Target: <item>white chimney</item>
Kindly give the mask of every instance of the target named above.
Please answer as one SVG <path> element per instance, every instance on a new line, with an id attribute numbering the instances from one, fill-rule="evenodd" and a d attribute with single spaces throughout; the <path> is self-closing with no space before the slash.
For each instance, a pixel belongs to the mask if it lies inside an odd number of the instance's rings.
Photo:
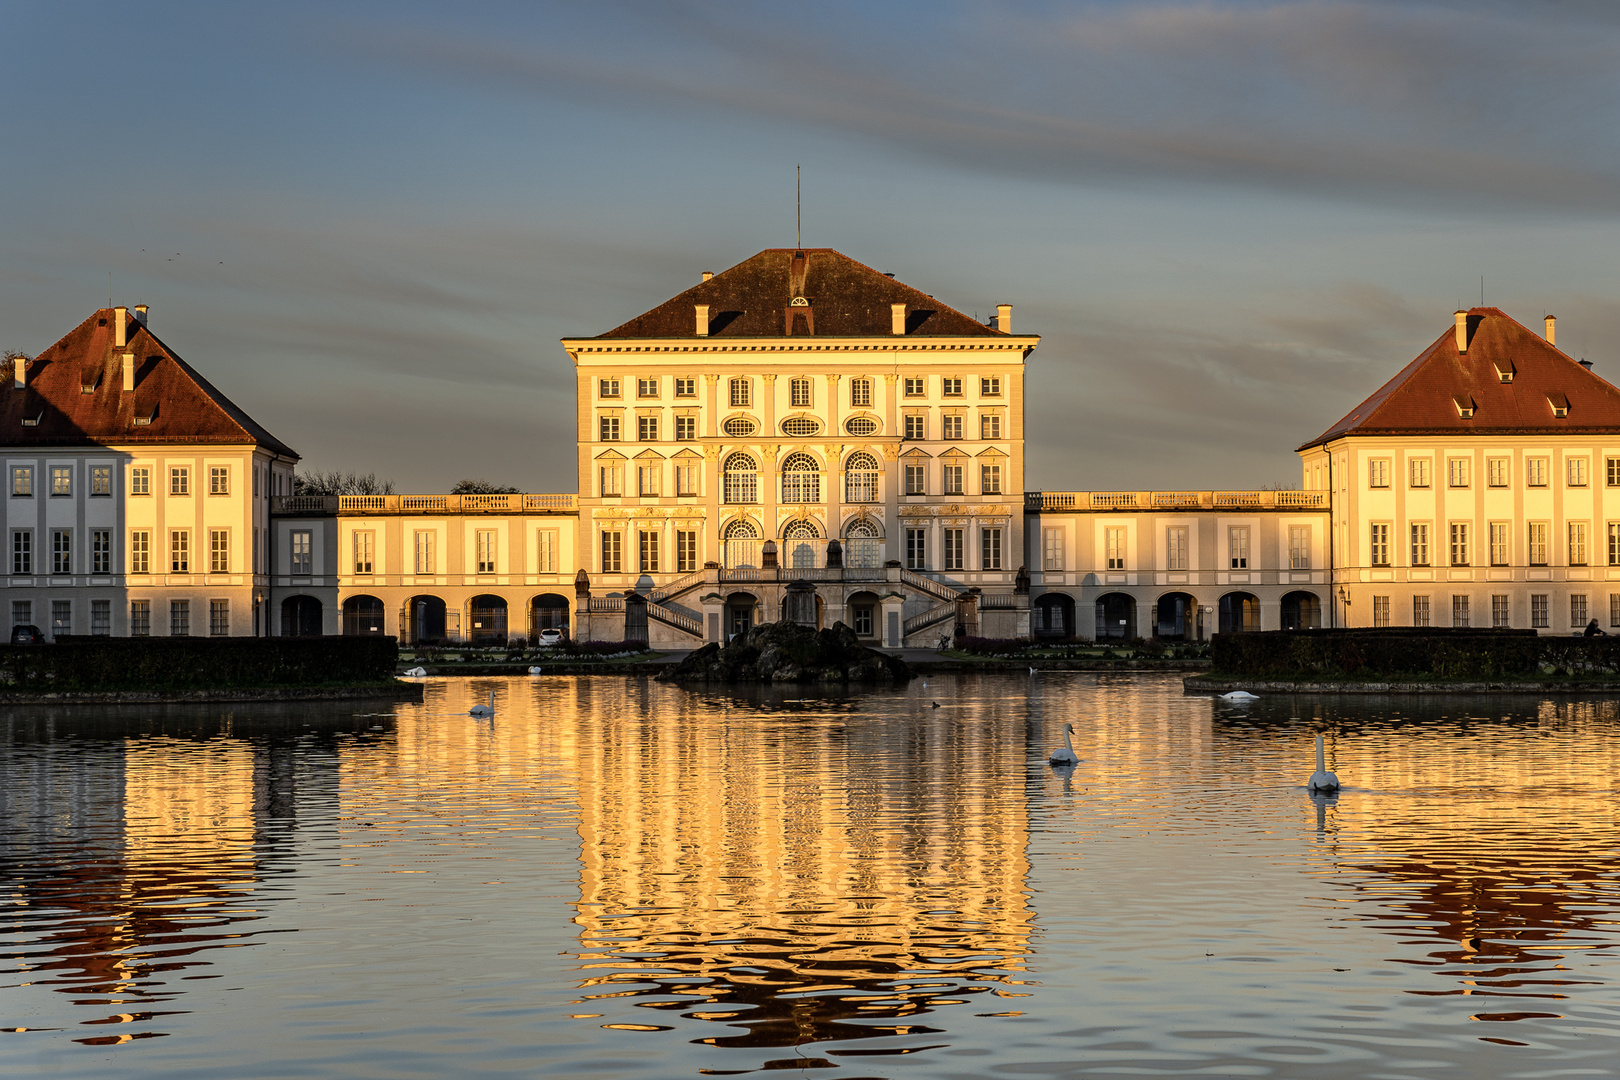
<path id="1" fill-rule="evenodd" d="M 1468 344 L 1467 331 L 1467 311 L 1459 309 L 1454 313 L 1455 319 L 1455 344 L 1459 353 L 1466 353 Z"/>
<path id="2" fill-rule="evenodd" d="M 704 337 L 708 336 L 710 324 L 709 313 L 710 305 L 695 305 L 695 331 L 697 336 Z"/>
<path id="3" fill-rule="evenodd" d="M 706 282 L 712 279 L 713 275 L 713 271 L 703 271 L 701 274 L 701 281 Z"/>
<path id="4" fill-rule="evenodd" d="M 148 313 L 148 305 L 140 304 L 134 307 L 135 318 L 143 327 L 147 325 Z"/>
<path id="5" fill-rule="evenodd" d="M 18 356 L 13 361 L 14 383 L 14 389 L 21 390 L 26 387 L 26 369 L 27 359 L 22 356 Z"/>
<path id="6" fill-rule="evenodd" d="M 904 335 L 906 331 L 907 305 L 903 304 L 891 304 L 891 331 L 893 335 L 900 336 Z"/>
<path id="7" fill-rule="evenodd" d="M 997 304 L 997 327 L 1001 332 L 1009 334 L 1012 332 L 1011 327 L 1012 319 L 1011 315 L 1012 305 L 1008 304 Z"/>
<path id="8" fill-rule="evenodd" d="M 1549 315 L 1544 317 L 1545 335 L 1545 339 L 1549 345 L 1556 345 L 1555 336 L 1555 331 L 1556 317 Z"/>
<path id="9" fill-rule="evenodd" d="M 131 352 L 124 352 L 122 356 L 123 392 L 132 392 L 135 387 L 135 355 Z"/>
<path id="10" fill-rule="evenodd" d="M 113 309 L 114 335 L 114 347 L 124 347 L 127 343 L 127 308 L 123 306 L 118 306 Z"/>

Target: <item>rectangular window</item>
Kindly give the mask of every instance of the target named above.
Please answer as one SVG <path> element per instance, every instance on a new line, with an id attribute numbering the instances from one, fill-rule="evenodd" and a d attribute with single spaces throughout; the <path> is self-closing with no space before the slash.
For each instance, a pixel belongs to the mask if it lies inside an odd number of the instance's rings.
<path id="1" fill-rule="evenodd" d="M 602 563 L 601 569 L 602 573 L 622 573 L 622 533 L 615 531 L 603 531 L 601 535 Z"/>
<path id="2" fill-rule="evenodd" d="M 1370 525 L 1370 565 L 1382 567 L 1390 565 L 1389 537 L 1390 525 L 1381 523 L 1375 523 Z"/>
<path id="3" fill-rule="evenodd" d="M 1620 566 L 1620 522 L 1609 522 L 1607 526 L 1607 565 L 1612 566 Z"/>
<path id="4" fill-rule="evenodd" d="M 432 575 L 436 573 L 436 533 L 432 530 L 416 530 L 413 534 L 413 559 L 414 573 L 418 575 Z"/>
<path id="5" fill-rule="evenodd" d="M 170 604 L 171 610 L 171 625 L 170 634 L 177 637 L 189 636 L 189 600 L 172 600 Z"/>
<path id="6" fill-rule="evenodd" d="M 1311 563 L 1311 547 L 1310 538 L 1311 530 L 1309 526 L 1289 526 L 1289 548 L 1290 568 L 1294 570 L 1309 570 Z"/>
<path id="7" fill-rule="evenodd" d="M 599 418 L 599 441 L 606 442 L 616 442 L 620 440 L 620 417 L 610 415 L 604 415 Z"/>
<path id="8" fill-rule="evenodd" d="M 909 413 L 904 416 L 904 440 L 920 441 L 925 439 L 926 419 L 925 415 L 916 413 Z"/>
<path id="9" fill-rule="evenodd" d="M 1430 486 L 1429 475 L 1429 458 L 1414 458 L 1409 461 L 1409 470 L 1410 486 L 1414 488 L 1426 488 Z"/>
<path id="10" fill-rule="evenodd" d="M 1610 627 L 1620 626 L 1620 593 L 1610 593 Z"/>
<path id="11" fill-rule="evenodd" d="M 638 491 L 641 496 L 661 496 L 661 481 L 662 469 L 661 465 L 644 465 L 637 468 Z"/>
<path id="12" fill-rule="evenodd" d="M 1489 525 L 1490 560 L 1491 566 L 1504 567 L 1510 564 L 1510 523 L 1504 522 L 1494 522 Z"/>
<path id="13" fill-rule="evenodd" d="M 1374 595 L 1372 599 L 1372 626 L 1377 627 L 1387 627 L 1391 625 L 1390 618 L 1390 597 L 1386 595 L 1382 596 Z"/>
<path id="14" fill-rule="evenodd" d="M 353 535 L 353 573 L 359 575 L 369 575 L 374 573 L 374 548 L 375 534 L 370 531 L 355 531 Z"/>
<path id="15" fill-rule="evenodd" d="M 1001 439 L 1001 419 L 1000 414 L 981 414 L 981 439 L 993 441 Z"/>
<path id="16" fill-rule="evenodd" d="M 133 600 L 130 606 L 130 636 L 139 637 L 149 636 L 151 632 L 150 611 L 150 601 L 144 600 Z"/>
<path id="17" fill-rule="evenodd" d="M 131 469 L 131 484 L 130 491 L 132 495 L 149 496 L 151 492 L 151 469 L 146 467 L 137 467 Z"/>
<path id="18" fill-rule="evenodd" d="M 72 609 L 72 600 L 52 600 L 51 605 L 52 610 L 51 629 L 51 635 L 53 639 L 73 634 Z"/>
<path id="19" fill-rule="evenodd" d="M 312 550 L 312 532 L 308 530 L 293 530 L 290 534 L 290 573 L 294 575 L 311 575 L 313 571 Z"/>
<path id="20" fill-rule="evenodd" d="M 906 528 L 905 535 L 906 568 L 913 570 L 926 570 L 926 530 L 921 528 Z"/>
<path id="21" fill-rule="evenodd" d="M 1387 488 L 1389 484 L 1389 459 L 1376 458 L 1369 460 L 1369 488 Z"/>
<path id="22" fill-rule="evenodd" d="M 92 466 L 90 470 L 90 496 L 111 496 L 111 466 Z"/>
<path id="23" fill-rule="evenodd" d="M 657 398 L 659 394 L 659 380 L 655 378 L 637 378 L 637 398 Z"/>
<path id="24" fill-rule="evenodd" d="M 1417 567 L 1425 567 L 1430 565 L 1429 542 L 1429 525 L 1425 523 L 1415 523 L 1410 526 L 1411 540 L 1411 565 Z"/>
<path id="25" fill-rule="evenodd" d="M 1583 522 L 1570 522 L 1568 526 L 1568 566 L 1582 566 L 1587 565 L 1587 524 Z"/>
<path id="26" fill-rule="evenodd" d="M 12 534 L 13 540 L 13 567 L 12 574 L 17 575 L 29 575 L 33 574 L 32 565 L 32 530 L 14 530 Z"/>
<path id="27" fill-rule="evenodd" d="M 230 630 L 229 601 L 225 599 L 215 599 L 210 601 L 210 636 L 229 636 Z"/>
<path id="28" fill-rule="evenodd" d="M 33 620 L 32 613 L 32 601 L 13 601 L 12 605 L 13 625 L 32 625 Z"/>
<path id="29" fill-rule="evenodd" d="M 557 572 L 558 541 L 559 533 L 554 529 L 540 529 L 537 535 L 537 554 L 536 573 L 553 574 Z"/>
<path id="30" fill-rule="evenodd" d="M 111 574 L 111 530 L 91 530 L 92 548 L 92 564 L 91 573 L 96 574 Z"/>
<path id="31" fill-rule="evenodd" d="M 1529 566 L 1543 566 L 1548 565 L 1548 523 L 1542 522 L 1529 522 L 1528 527 L 1528 536 L 1527 553 Z"/>
<path id="32" fill-rule="evenodd" d="M 1469 486 L 1469 458 L 1449 458 L 1447 463 L 1448 467 L 1448 486 L 1454 488 L 1465 488 Z"/>
<path id="33" fill-rule="evenodd" d="M 493 530 L 475 530 L 476 572 L 482 574 L 489 574 L 497 572 L 497 532 Z"/>
<path id="34" fill-rule="evenodd" d="M 222 574 L 230 572 L 229 559 L 229 530 L 209 530 L 210 554 L 210 573 Z"/>
<path id="35" fill-rule="evenodd" d="M 981 494 L 989 495 L 1002 493 L 1002 466 L 998 464 L 981 464 Z"/>
<path id="36" fill-rule="evenodd" d="M 638 421 L 638 441 L 645 442 L 654 442 L 658 440 L 658 418 L 654 416 L 639 416 Z"/>
<path id="37" fill-rule="evenodd" d="M 1566 459 L 1566 473 L 1567 487 L 1587 487 L 1587 475 L 1588 459 L 1583 457 L 1571 457 Z"/>
<path id="38" fill-rule="evenodd" d="M 1104 530 L 1106 568 L 1110 570 L 1124 570 L 1126 566 L 1126 534 L 1127 530 L 1123 527 L 1109 527 Z"/>
<path id="39" fill-rule="evenodd" d="M 52 573 L 56 575 L 67 575 L 72 573 L 72 530 L 52 530 Z"/>
<path id="40" fill-rule="evenodd" d="M 697 381 L 692 377 L 677 377 L 674 381 L 674 391 L 676 397 L 696 397 L 695 385 Z"/>
<path id="41" fill-rule="evenodd" d="M 151 541 L 151 533 L 147 530 L 133 530 L 130 535 L 131 547 L 130 572 L 136 574 L 146 574 L 150 572 Z"/>
<path id="42" fill-rule="evenodd" d="M 812 385 L 810 379 L 800 378 L 790 380 L 790 407 L 797 408 L 809 408 L 812 404 Z"/>
<path id="43" fill-rule="evenodd" d="M 1620 487 L 1620 458 L 1606 458 L 1606 483 L 1608 487 Z"/>
<path id="44" fill-rule="evenodd" d="M 696 416 L 675 416 L 675 441 L 696 441 Z"/>
<path id="45" fill-rule="evenodd" d="M 1183 526 L 1166 528 L 1166 570 L 1183 571 L 1188 570 L 1189 558 L 1189 529 Z"/>
<path id="46" fill-rule="evenodd" d="M 68 466 L 54 466 L 50 468 L 51 478 L 51 496 L 70 496 L 72 492 L 72 468 Z"/>
<path id="47" fill-rule="evenodd" d="M 864 378 L 851 379 L 850 388 L 851 406 L 858 408 L 870 408 L 872 401 L 872 380 Z"/>
<path id="48" fill-rule="evenodd" d="M 599 382 L 599 398 L 619 398 L 621 394 L 621 384 L 619 378 L 601 378 Z"/>
<path id="49" fill-rule="evenodd" d="M 942 466 L 942 493 L 948 495 L 959 495 L 964 494 L 964 467 L 959 464 L 952 464 L 948 463 Z"/>
<path id="50" fill-rule="evenodd" d="M 1453 594 L 1452 599 L 1452 627 L 1457 628 L 1466 628 L 1470 626 L 1470 597 L 1465 594 Z"/>
<path id="51" fill-rule="evenodd" d="M 745 378 L 735 378 L 730 380 L 729 387 L 729 402 L 731 407 L 736 408 L 750 407 L 751 403 L 751 382 Z"/>
<path id="52" fill-rule="evenodd" d="M 171 535 L 171 573 L 189 573 L 189 530 L 172 530 Z"/>
<path id="53" fill-rule="evenodd" d="M 170 468 L 170 476 L 169 495 L 189 495 L 189 467 L 179 466 Z"/>
<path id="54" fill-rule="evenodd" d="M 1249 527 L 1243 526 L 1229 527 L 1229 568 L 1235 570 L 1245 570 L 1249 568 L 1250 549 L 1249 545 L 1250 533 Z"/>
<path id="55" fill-rule="evenodd" d="M 1464 523 L 1451 523 L 1450 528 L 1450 566 L 1470 566 L 1468 539 L 1468 525 Z"/>
<path id="56" fill-rule="evenodd" d="M 1046 527 L 1043 531 L 1043 570 L 1060 571 L 1064 569 L 1064 541 L 1062 528 Z"/>
<path id="57" fill-rule="evenodd" d="M 954 570 L 959 571 L 964 569 L 964 530 L 959 528 L 947 528 L 943 532 L 942 568 L 947 571 Z"/>
<path id="58" fill-rule="evenodd" d="M 20 466 L 12 468 L 12 495 L 19 497 L 32 497 L 32 479 L 33 471 L 31 466 Z"/>
<path id="59" fill-rule="evenodd" d="M 1002 529 L 998 527 L 981 528 L 981 569 L 986 571 L 1003 569 L 1002 558 Z"/>
<path id="60" fill-rule="evenodd" d="M 698 467 L 694 465 L 677 465 L 675 468 L 676 496 L 694 497 L 698 494 L 697 480 L 698 472 Z"/>
<path id="61" fill-rule="evenodd" d="M 1507 628 L 1511 627 L 1509 596 L 1505 594 L 1493 594 L 1491 598 L 1492 606 L 1492 628 Z"/>
<path id="62" fill-rule="evenodd" d="M 229 469 L 225 466 L 211 466 L 209 471 L 210 475 L 210 494 L 223 496 L 230 494 L 229 475 Z"/>
<path id="63" fill-rule="evenodd" d="M 1525 458 L 1525 467 L 1526 485 L 1530 487 L 1547 487 L 1548 459 L 1541 457 Z"/>
<path id="64" fill-rule="evenodd" d="M 909 397 L 922 397 L 926 395 L 926 379 L 922 377 L 904 377 L 904 396 Z"/>
<path id="65" fill-rule="evenodd" d="M 946 414 L 941 417 L 942 428 L 941 439 L 953 441 L 962 439 L 963 419 L 962 414 Z"/>
<path id="66" fill-rule="evenodd" d="M 926 465 L 913 465 L 907 464 L 905 468 L 905 494 L 910 495 L 926 495 Z"/>
<path id="67" fill-rule="evenodd" d="M 1496 488 L 1508 487 L 1509 459 L 1501 457 L 1487 458 L 1487 482 L 1489 487 Z"/>
<path id="68" fill-rule="evenodd" d="M 941 395 L 945 397 L 963 397 L 962 379 L 958 377 L 942 377 L 941 382 Z"/>
<path id="69" fill-rule="evenodd" d="M 981 397 L 997 397 L 1001 395 L 1001 381 L 1000 377 L 981 377 Z"/>
<path id="70" fill-rule="evenodd" d="M 1531 628 L 1549 628 L 1549 597 L 1545 594 L 1532 594 L 1530 598 L 1531 610 Z"/>
<path id="71" fill-rule="evenodd" d="M 694 572 L 698 569 L 697 550 L 697 532 L 693 530 L 678 530 L 676 534 L 677 548 L 677 563 L 676 572 L 681 573 L 689 573 Z"/>
<path id="72" fill-rule="evenodd" d="M 640 573 L 660 573 L 659 546 L 660 534 L 656 531 L 643 530 L 639 532 L 639 543 Z"/>
<path id="73" fill-rule="evenodd" d="M 91 635 L 96 636 L 109 636 L 111 632 L 111 600 L 91 600 Z"/>
<path id="74" fill-rule="evenodd" d="M 1570 628 L 1580 628 L 1585 627 L 1589 620 L 1588 615 L 1588 597 L 1584 594 L 1571 594 L 1570 599 Z"/>
<path id="75" fill-rule="evenodd" d="M 600 494 L 604 497 L 616 497 L 622 495 L 622 469 L 618 464 L 602 465 L 599 470 L 600 482 Z"/>
<path id="76" fill-rule="evenodd" d="M 1413 596 L 1413 626 L 1418 627 L 1430 627 L 1430 596 Z"/>

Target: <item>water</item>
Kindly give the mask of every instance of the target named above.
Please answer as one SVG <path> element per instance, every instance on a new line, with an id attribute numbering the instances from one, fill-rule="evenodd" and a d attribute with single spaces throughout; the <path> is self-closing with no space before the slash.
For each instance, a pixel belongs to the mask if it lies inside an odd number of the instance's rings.
<path id="1" fill-rule="evenodd" d="M 360 717 L 352 704 L 99 710 L 19 707 L 0 726 L 0 1075 L 66 1077 L 680 1077 L 785 1070 L 835 1077 L 1575 1077 L 1612 1075 L 1620 1043 L 1619 709 L 1614 703 L 1492 699 L 1267 698 L 1244 709 L 1182 694 L 1176 678 L 1052 674 L 928 679 L 903 691 L 828 698 L 798 690 L 732 698 L 631 680 L 556 678 L 430 682 L 425 703 Z M 1319 731 L 1346 789 L 1315 803 L 1302 788 Z M 1044 762 L 1072 719 L 1081 763 L 1065 775 Z M 494 723 L 460 716 L 493 688 Z"/>

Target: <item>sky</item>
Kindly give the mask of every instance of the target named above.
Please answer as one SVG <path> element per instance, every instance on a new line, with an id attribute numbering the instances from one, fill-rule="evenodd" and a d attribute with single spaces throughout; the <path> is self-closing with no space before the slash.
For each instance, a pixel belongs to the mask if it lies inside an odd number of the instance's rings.
<path id="1" fill-rule="evenodd" d="M 1349 0 L 1128 3 L 784 3 L 762 0 L 559 3 L 10 3 L 1 4 L 0 347 L 37 354 L 107 302 L 150 305 L 153 331 L 318 470 L 375 472 L 406 492 L 434 492 L 470 476 L 540 492 L 574 490 L 573 375 L 558 338 L 599 334 L 761 250 L 794 243 L 794 167 L 802 164 L 804 244 L 837 249 L 982 319 L 1011 302 L 1017 331 L 1044 335 L 1029 365 L 1027 489 L 1235 489 L 1298 483 L 1294 448 L 1319 434 L 1450 327 L 1452 310 L 1484 300 L 1534 328 L 1555 313 L 1560 346 L 1612 380 L 1620 370 L 1620 6 L 1606 0 Z"/>

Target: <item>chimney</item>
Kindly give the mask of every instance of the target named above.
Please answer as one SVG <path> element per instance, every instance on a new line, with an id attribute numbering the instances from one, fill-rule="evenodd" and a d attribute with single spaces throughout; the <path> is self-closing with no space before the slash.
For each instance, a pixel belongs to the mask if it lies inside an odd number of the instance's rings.
<path id="1" fill-rule="evenodd" d="M 118 306 L 113 309 L 114 341 L 114 347 L 123 348 L 127 343 L 127 308 L 123 306 Z"/>
<path id="2" fill-rule="evenodd" d="M 997 304 L 997 329 L 1004 333 L 1011 334 L 1012 313 L 1012 304 Z"/>
<path id="3" fill-rule="evenodd" d="M 701 282 L 707 282 L 711 280 L 713 276 L 713 271 L 703 271 L 701 274 Z"/>
<path id="4" fill-rule="evenodd" d="M 1467 324 L 1468 312 L 1460 309 L 1454 313 L 1455 321 L 1455 343 L 1459 353 L 1466 353 L 1468 344 Z"/>
<path id="5" fill-rule="evenodd" d="M 122 356 L 123 391 L 127 393 L 133 391 L 135 387 L 135 353 L 125 351 Z"/>
<path id="6" fill-rule="evenodd" d="M 1556 317 L 1549 315 L 1544 317 L 1545 335 L 1545 339 L 1549 345 L 1556 345 L 1555 335 L 1556 323 Z"/>
<path id="7" fill-rule="evenodd" d="M 697 336 L 704 337 L 708 336 L 710 324 L 709 311 L 710 305 L 695 305 L 695 331 Z"/>
<path id="8" fill-rule="evenodd" d="M 906 332 L 907 304 L 891 304 L 891 331 L 893 335 L 903 336 Z"/>
<path id="9" fill-rule="evenodd" d="M 148 311 L 148 305 L 140 304 L 134 307 L 135 318 L 140 325 L 144 327 L 147 325 Z"/>
<path id="10" fill-rule="evenodd" d="M 20 391 L 26 387 L 26 371 L 27 357 L 18 356 L 13 360 L 14 388 Z"/>

